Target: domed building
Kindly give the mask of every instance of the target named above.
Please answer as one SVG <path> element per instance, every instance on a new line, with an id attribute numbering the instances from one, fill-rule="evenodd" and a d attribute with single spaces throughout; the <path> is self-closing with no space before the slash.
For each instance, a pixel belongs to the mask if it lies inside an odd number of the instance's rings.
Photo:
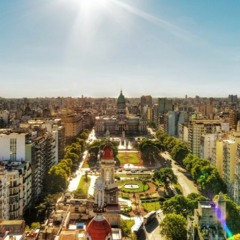
<path id="1" fill-rule="evenodd" d="M 95 131 L 97 135 L 102 136 L 107 134 L 105 133 L 107 133 L 114 136 L 126 136 L 141 135 L 146 133 L 147 131 L 147 122 L 145 119 L 138 116 L 128 115 L 127 113 L 127 109 L 126 100 L 121 90 L 119 97 L 117 98 L 116 105 L 116 115 L 114 116 L 97 116 L 95 119 Z"/>
<path id="2" fill-rule="evenodd" d="M 99 214 L 92 219 L 88 225 L 86 231 L 85 239 L 88 240 L 112 240 L 112 230 L 110 225 L 106 219 L 104 218 L 102 214 Z"/>

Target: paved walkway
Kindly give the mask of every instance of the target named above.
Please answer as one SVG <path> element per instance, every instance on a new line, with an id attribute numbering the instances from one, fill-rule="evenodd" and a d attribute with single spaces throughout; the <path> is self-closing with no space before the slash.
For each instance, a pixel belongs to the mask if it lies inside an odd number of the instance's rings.
<path id="1" fill-rule="evenodd" d="M 79 170 L 76 171 L 76 176 L 71 179 L 68 186 L 68 191 L 72 192 L 73 191 L 77 189 L 79 183 L 82 176 L 83 175 L 86 173 L 82 170 L 82 167 L 84 163 L 84 161 L 87 155 L 87 151 L 86 150 L 83 154 L 83 158 L 79 166 Z"/>
<path id="2" fill-rule="evenodd" d="M 94 188 L 95 182 L 98 176 L 90 176 L 91 180 L 89 188 L 88 193 L 90 196 L 94 196 Z"/>

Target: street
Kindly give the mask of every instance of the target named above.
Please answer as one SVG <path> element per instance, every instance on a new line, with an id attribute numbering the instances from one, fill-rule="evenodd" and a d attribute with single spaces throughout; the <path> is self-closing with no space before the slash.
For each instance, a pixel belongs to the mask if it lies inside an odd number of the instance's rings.
<path id="1" fill-rule="evenodd" d="M 191 193 L 199 193 L 199 192 L 197 188 L 193 182 L 193 181 L 189 179 L 186 175 L 186 170 L 180 166 L 176 164 L 176 163 L 167 152 L 160 154 L 166 159 L 167 159 L 171 160 L 172 164 L 172 169 L 174 173 L 177 177 L 178 178 L 178 182 L 181 186 L 182 187 L 183 195 L 186 196 Z"/>

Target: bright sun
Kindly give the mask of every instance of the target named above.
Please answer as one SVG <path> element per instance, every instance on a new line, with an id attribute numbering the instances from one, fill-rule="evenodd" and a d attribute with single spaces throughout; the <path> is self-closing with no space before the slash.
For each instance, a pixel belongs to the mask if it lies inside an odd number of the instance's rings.
<path id="1" fill-rule="evenodd" d="M 109 0 L 75 0 L 78 2 L 81 12 L 87 15 L 90 14 L 95 11 L 99 11 L 102 9 L 100 8 L 106 7 L 108 1 L 109 3 Z"/>

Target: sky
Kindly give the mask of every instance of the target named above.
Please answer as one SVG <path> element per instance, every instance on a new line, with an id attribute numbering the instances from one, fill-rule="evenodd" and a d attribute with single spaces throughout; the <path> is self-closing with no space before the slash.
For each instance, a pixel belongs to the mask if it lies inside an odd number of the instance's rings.
<path id="1" fill-rule="evenodd" d="M 37 97 L 78 97 L 82 96 L 91 97 L 117 97 L 121 90 L 126 97 L 140 97 L 145 94 L 154 97 L 195 97 L 196 95 L 204 97 L 226 97 L 230 94 L 239 94 L 240 86 L 240 1 L 213 0 L 66 0 L 0 0 L 0 97 L 6 98 Z"/>

